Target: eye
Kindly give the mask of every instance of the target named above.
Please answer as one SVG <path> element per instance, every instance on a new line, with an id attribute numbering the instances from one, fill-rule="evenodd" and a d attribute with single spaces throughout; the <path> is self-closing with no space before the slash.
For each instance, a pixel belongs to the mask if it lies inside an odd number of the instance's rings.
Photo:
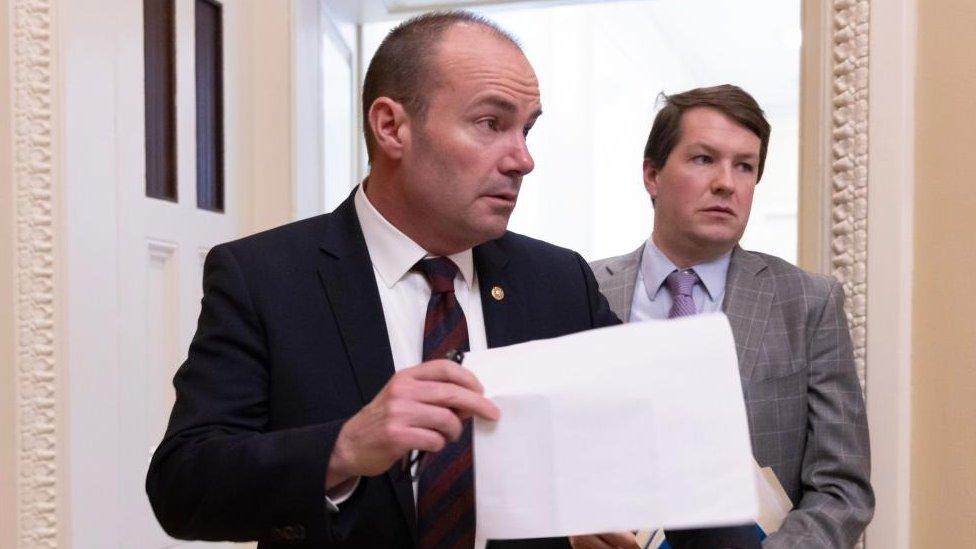
<path id="1" fill-rule="evenodd" d="M 746 173 L 750 173 L 754 172 L 755 168 L 752 164 L 745 162 L 743 162 L 738 164 L 739 169 L 744 172 Z"/>
<path id="2" fill-rule="evenodd" d="M 480 120 L 476 123 L 480 126 L 485 129 L 493 132 L 499 130 L 499 124 L 497 119 L 493 118 L 485 118 Z"/>
<path id="3" fill-rule="evenodd" d="M 695 156 L 691 159 L 693 163 L 703 165 L 712 164 L 712 157 L 704 154 L 699 155 Z"/>

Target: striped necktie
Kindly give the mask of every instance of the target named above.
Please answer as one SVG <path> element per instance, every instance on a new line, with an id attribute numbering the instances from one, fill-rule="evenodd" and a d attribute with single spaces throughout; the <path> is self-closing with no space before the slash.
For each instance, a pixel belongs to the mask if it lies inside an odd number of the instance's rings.
<path id="1" fill-rule="evenodd" d="M 697 314 L 697 309 L 692 296 L 692 291 L 694 287 L 700 280 L 696 272 L 692 269 L 687 269 L 683 270 L 675 270 L 666 278 L 665 285 L 672 297 L 672 306 L 668 315 L 669 319 Z"/>
<path id="2" fill-rule="evenodd" d="M 460 440 L 446 446 L 441 452 L 425 454 L 419 476 L 417 506 L 419 549 L 452 548 L 472 548 L 474 544 L 475 522 L 474 482 L 471 439 L 471 421 L 467 420 Z M 425 275 L 432 289 L 426 315 L 423 345 L 423 361 L 443 358 L 449 350 L 467 351 L 469 347 L 466 319 L 454 293 L 454 281 L 459 269 L 449 258 L 422 259 L 413 269 Z"/>

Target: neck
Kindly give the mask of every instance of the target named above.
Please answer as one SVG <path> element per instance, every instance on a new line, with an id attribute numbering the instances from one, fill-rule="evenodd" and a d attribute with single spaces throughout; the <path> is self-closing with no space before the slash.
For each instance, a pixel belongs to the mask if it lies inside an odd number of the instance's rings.
<path id="1" fill-rule="evenodd" d="M 387 221 L 429 253 L 436 256 L 448 256 L 473 247 L 465 243 L 446 240 L 443 236 L 450 235 L 449 231 L 440 231 L 434 223 L 413 211 L 408 199 L 398 190 L 403 188 L 404 182 L 385 175 L 382 169 L 373 168 L 364 184 L 364 191 L 371 204 Z"/>
<path id="2" fill-rule="evenodd" d="M 678 269 L 687 269 L 699 264 L 710 262 L 729 252 L 732 248 L 718 248 L 702 246 L 694 243 L 678 243 L 662 236 L 656 229 L 652 234 L 652 240 L 655 245 Z"/>

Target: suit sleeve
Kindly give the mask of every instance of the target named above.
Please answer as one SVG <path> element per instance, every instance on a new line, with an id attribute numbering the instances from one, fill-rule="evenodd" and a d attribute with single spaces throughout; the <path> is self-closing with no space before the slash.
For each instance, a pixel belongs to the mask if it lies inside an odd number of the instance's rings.
<path id="1" fill-rule="evenodd" d="M 324 491 L 327 464 L 343 421 L 269 432 L 269 380 L 267 347 L 262 323 L 252 303 L 240 268 L 230 249 L 218 245 L 208 255 L 204 270 L 204 294 L 198 326 L 186 360 L 175 375 L 176 400 L 166 435 L 154 455 L 147 476 L 146 488 L 155 514 L 166 532 L 176 538 L 210 540 L 302 539 L 327 543 L 336 537 L 336 517 L 327 512 Z"/>
<path id="2" fill-rule="evenodd" d="M 580 266 L 585 283 L 592 327 L 596 328 L 616 325 L 621 324 L 621 321 L 611 309 L 608 301 L 604 295 L 599 291 L 599 286 L 589 265 L 579 254 L 574 254 Z"/>
<path id="3" fill-rule="evenodd" d="M 869 443 L 864 401 L 854 363 L 853 350 L 844 309 L 844 293 L 841 285 L 833 280 L 824 307 L 808 336 L 809 383 L 808 388 L 808 434 L 801 474 L 803 490 L 801 499 L 795 509 L 789 513 L 780 530 L 769 536 L 762 545 L 765 549 L 790 548 L 840 548 L 853 547 L 873 515 L 874 495 L 869 480 L 870 466 Z"/>

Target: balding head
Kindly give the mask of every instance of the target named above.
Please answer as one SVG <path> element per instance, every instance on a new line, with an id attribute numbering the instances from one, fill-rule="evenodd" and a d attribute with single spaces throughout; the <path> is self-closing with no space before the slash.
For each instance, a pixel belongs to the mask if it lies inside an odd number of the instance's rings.
<path id="1" fill-rule="evenodd" d="M 387 35 L 377 50 L 367 70 L 362 90 L 363 128 L 368 157 L 372 163 L 376 145 L 368 120 L 368 113 L 374 101 L 380 97 L 387 97 L 401 103 L 408 114 L 421 122 L 424 118 L 431 94 L 442 82 L 438 62 L 439 48 L 446 30 L 456 25 L 474 25 L 495 37 L 510 44 L 521 51 L 520 47 L 514 38 L 491 21 L 467 11 L 446 11 L 429 13 L 415 17 L 400 24 Z"/>

